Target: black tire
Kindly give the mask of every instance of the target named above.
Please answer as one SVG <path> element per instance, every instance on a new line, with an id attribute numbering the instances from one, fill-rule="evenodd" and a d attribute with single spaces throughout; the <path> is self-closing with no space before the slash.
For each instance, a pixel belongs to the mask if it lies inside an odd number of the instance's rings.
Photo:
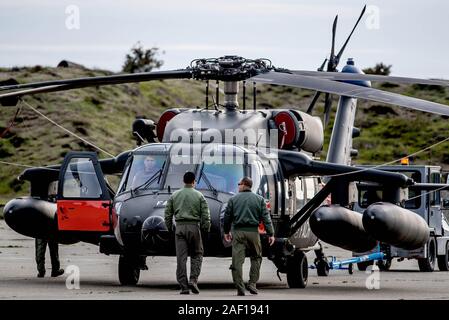
<path id="1" fill-rule="evenodd" d="M 329 274 L 329 265 L 327 261 L 322 259 L 321 259 L 316 262 L 317 275 L 320 276 L 328 276 Z"/>
<path id="2" fill-rule="evenodd" d="M 418 258 L 419 271 L 423 272 L 433 272 L 435 268 L 436 254 L 436 248 L 435 239 L 431 238 L 428 243 L 427 248 L 427 258 Z"/>
<path id="3" fill-rule="evenodd" d="M 373 261 L 363 261 L 365 262 L 361 262 L 357 263 L 357 267 L 359 271 L 366 271 L 368 267 L 369 266 L 373 265 Z"/>
<path id="4" fill-rule="evenodd" d="M 449 271 L 449 242 L 446 242 L 445 250 L 445 254 L 440 256 L 439 254 L 437 257 L 437 261 L 438 267 L 440 271 Z"/>
<path id="5" fill-rule="evenodd" d="M 140 269 L 137 262 L 139 261 L 135 258 L 124 256 L 120 256 L 119 261 L 118 270 L 119 280 L 122 285 L 129 286 L 133 286 L 137 284 L 140 276 Z"/>
<path id="6" fill-rule="evenodd" d="M 392 263 L 392 259 L 388 259 L 386 260 L 379 260 L 377 263 L 377 265 L 381 271 L 386 271 L 390 270 Z"/>
<path id="7" fill-rule="evenodd" d="M 287 283 L 290 288 L 304 288 L 307 286 L 308 276 L 308 265 L 307 258 L 302 251 L 296 251 L 294 255 L 288 259 L 287 264 Z"/>

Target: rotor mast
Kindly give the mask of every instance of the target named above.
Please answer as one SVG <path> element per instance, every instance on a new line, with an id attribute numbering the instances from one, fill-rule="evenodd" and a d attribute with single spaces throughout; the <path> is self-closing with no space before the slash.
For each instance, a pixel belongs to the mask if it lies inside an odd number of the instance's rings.
<path id="1" fill-rule="evenodd" d="M 239 89 L 239 82 L 243 80 L 243 109 L 245 109 L 245 100 L 246 96 L 245 83 L 246 80 L 260 74 L 264 74 L 275 69 L 272 65 L 270 60 L 261 58 L 262 59 L 246 59 L 239 56 L 224 56 L 219 58 L 199 59 L 193 60 L 190 65 L 190 70 L 192 70 L 192 78 L 199 80 L 210 80 L 223 81 L 224 85 L 224 102 L 223 106 L 229 111 L 236 111 L 239 107 L 238 97 Z M 254 105 L 255 103 L 255 95 L 256 91 L 254 86 Z"/>
<path id="2" fill-rule="evenodd" d="M 225 81 L 224 84 L 224 107 L 228 110 L 232 111 L 238 109 L 239 105 L 238 100 L 239 85 L 238 81 Z"/>

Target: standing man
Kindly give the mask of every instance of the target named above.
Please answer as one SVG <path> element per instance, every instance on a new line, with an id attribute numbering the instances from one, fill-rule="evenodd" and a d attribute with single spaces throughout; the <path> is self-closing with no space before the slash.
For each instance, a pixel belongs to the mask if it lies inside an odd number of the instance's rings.
<path id="1" fill-rule="evenodd" d="M 45 256 L 47 243 L 50 251 L 51 262 L 52 268 L 51 277 L 56 277 L 64 274 L 64 269 L 60 269 L 60 264 L 58 250 L 58 244 L 56 241 L 44 239 L 35 239 L 36 259 L 38 274 L 37 276 L 40 278 L 44 277 L 46 272 L 45 265 Z"/>
<path id="2" fill-rule="evenodd" d="M 193 293 L 198 294 L 199 289 L 197 284 L 201 269 L 203 256 L 203 245 L 201 237 L 201 230 L 208 233 L 210 229 L 210 214 L 207 202 L 202 194 L 198 191 L 194 189 L 195 181 L 195 176 L 193 172 L 186 172 L 183 177 L 184 187 L 174 193 L 167 202 L 165 210 L 165 222 L 168 230 L 172 232 L 173 224 L 173 215 L 176 222 L 175 238 L 177 261 L 177 270 L 176 272 L 177 280 L 181 287 L 180 294 L 190 294 L 189 287 Z M 187 273 L 186 264 L 189 253 L 190 253 L 191 268 L 190 281 L 187 281 Z"/>
<path id="3" fill-rule="evenodd" d="M 249 177 L 245 177 L 238 183 L 239 193 L 231 198 L 227 205 L 224 217 L 224 226 L 225 240 L 228 242 L 232 240 L 232 264 L 231 266 L 233 281 L 237 289 L 237 293 L 240 297 L 245 295 L 245 288 L 242 276 L 242 266 L 244 262 L 247 249 L 250 253 L 251 265 L 249 275 L 249 282 L 247 288 L 251 294 L 258 294 L 256 284 L 259 279 L 260 269 L 262 258 L 262 249 L 261 242 L 258 230 L 259 223 L 263 221 L 268 236 L 270 247 L 274 242 L 273 229 L 271 220 L 264 198 L 252 192 L 252 181 Z M 232 237 L 230 231 L 233 226 Z"/>

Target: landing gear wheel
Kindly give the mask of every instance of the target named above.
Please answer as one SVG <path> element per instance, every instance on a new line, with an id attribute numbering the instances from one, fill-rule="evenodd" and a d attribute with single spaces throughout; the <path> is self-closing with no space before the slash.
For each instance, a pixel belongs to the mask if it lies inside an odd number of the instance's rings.
<path id="1" fill-rule="evenodd" d="M 434 238 L 432 238 L 428 241 L 426 252 L 427 250 L 427 258 L 419 258 L 418 260 L 419 270 L 422 272 L 433 272 L 435 267 L 436 253 L 436 247 Z"/>
<path id="2" fill-rule="evenodd" d="M 446 242 L 445 250 L 445 254 L 440 256 L 439 254 L 437 257 L 437 261 L 439 270 L 442 271 L 449 271 L 449 242 Z"/>
<path id="3" fill-rule="evenodd" d="M 377 263 L 377 265 L 381 271 L 386 271 L 390 270 L 392 263 L 392 259 L 388 259 L 386 260 L 379 260 Z"/>
<path id="4" fill-rule="evenodd" d="M 308 276 L 308 265 L 307 258 L 303 252 L 299 250 L 295 252 L 293 256 L 288 258 L 287 265 L 287 282 L 290 288 L 304 288 L 307 286 Z"/>
<path id="5" fill-rule="evenodd" d="M 354 268 L 352 263 L 350 263 L 348 267 L 348 272 L 351 276 L 353 273 Z"/>
<path id="6" fill-rule="evenodd" d="M 361 271 L 366 271 L 367 267 L 373 265 L 373 261 L 363 261 L 365 262 L 361 262 L 357 263 L 358 270 Z"/>
<path id="7" fill-rule="evenodd" d="M 317 260 L 319 261 L 315 261 L 315 265 L 317 270 L 317 275 L 320 276 L 328 276 L 329 274 L 329 265 L 327 261 L 325 260 Z"/>
<path id="8" fill-rule="evenodd" d="M 123 285 L 133 286 L 137 284 L 140 276 L 140 269 L 138 263 L 138 258 L 135 258 L 127 256 L 120 256 L 119 261 L 118 270 L 119 280 L 122 286 Z"/>

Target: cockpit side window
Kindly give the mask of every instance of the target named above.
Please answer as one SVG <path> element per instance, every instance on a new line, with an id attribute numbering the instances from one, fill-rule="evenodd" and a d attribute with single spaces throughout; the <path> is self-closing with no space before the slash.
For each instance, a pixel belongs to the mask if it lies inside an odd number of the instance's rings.
<path id="1" fill-rule="evenodd" d="M 96 199 L 100 198 L 102 194 L 102 190 L 95 171 L 94 165 L 91 159 L 77 158 L 72 158 L 65 172 L 62 194 L 63 198 L 81 198 Z"/>
<path id="2" fill-rule="evenodd" d="M 252 191 L 268 200 L 270 196 L 269 189 L 268 179 L 265 173 L 261 163 L 258 161 L 254 161 L 254 162 L 251 166 L 251 177 L 253 181 L 253 189 Z"/>
<path id="3" fill-rule="evenodd" d="M 261 161 L 255 160 L 250 164 L 251 172 L 251 177 L 253 181 L 253 186 L 252 191 L 257 194 L 261 196 L 266 200 L 267 206 L 271 214 L 275 214 L 278 212 L 275 206 L 275 192 L 274 179 L 273 175 L 268 175 L 266 170 Z"/>
<path id="4" fill-rule="evenodd" d="M 307 200 L 306 201 L 305 194 L 305 189 L 304 178 L 298 176 L 295 180 L 296 194 L 296 209 L 299 210 L 304 206 Z"/>

